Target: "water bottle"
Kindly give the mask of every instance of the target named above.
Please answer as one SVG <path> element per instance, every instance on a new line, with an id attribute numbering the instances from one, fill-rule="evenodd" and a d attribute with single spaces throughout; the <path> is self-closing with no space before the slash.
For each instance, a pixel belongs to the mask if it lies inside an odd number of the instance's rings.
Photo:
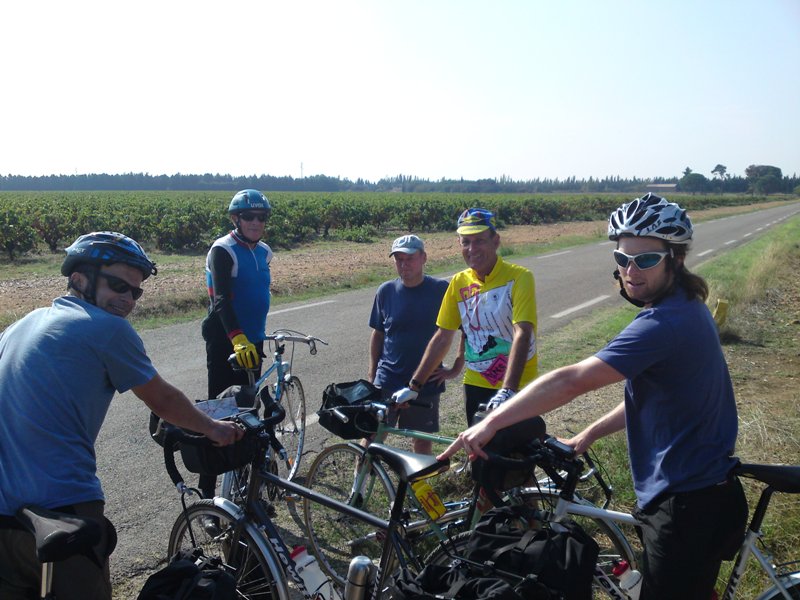
<path id="1" fill-rule="evenodd" d="M 642 582 L 642 577 L 640 572 L 630 567 L 629 563 L 623 560 L 615 565 L 612 570 L 613 574 L 618 578 L 620 589 L 632 600 L 638 600 L 640 594 Z"/>
<path id="2" fill-rule="evenodd" d="M 420 504 L 430 517 L 431 519 L 435 521 L 446 513 L 446 508 L 440 498 L 427 481 L 423 480 L 419 480 L 411 484 L 413 490 L 416 497 Z"/>
<path id="3" fill-rule="evenodd" d="M 296 546 L 291 553 L 291 558 L 295 563 L 298 574 L 302 579 L 308 592 L 314 600 L 334 600 L 334 596 L 333 587 L 331 583 L 321 570 L 315 557 L 309 554 L 304 546 Z"/>

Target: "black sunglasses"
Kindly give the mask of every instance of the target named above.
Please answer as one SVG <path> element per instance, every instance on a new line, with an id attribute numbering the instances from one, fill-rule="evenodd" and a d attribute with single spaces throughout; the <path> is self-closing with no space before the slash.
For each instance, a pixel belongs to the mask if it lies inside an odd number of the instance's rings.
<path id="1" fill-rule="evenodd" d="M 628 267 L 632 260 L 639 270 L 645 270 L 650 269 L 656 266 L 667 256 L 672 255 L 671 251 L 656 251 L 646 252 L 634 255 L 628 255 L 616 249 L 613 253 L 615 262 L 623 269 Z"/>
<path id="2" fill-rule="evenodd" d="M 130 291 L 132 296 L 133 300 L 138 300 L 143 294 L 144 290 L 141 288 L 133 286 L 122 279 L 113 275 L 101 272 L 97 272 L 99 276 L 106 280 L 108 287 L 115 293 L 123 294 Z"/>
<path id="3" fill-rule="evenodd" d="M 264 223 L 267 219 L 267 213 L 252 213 L 244 212 L 239 215 L 241 219 L 245 221 L 250 222 L 256 219 L 260 222 Z"/>

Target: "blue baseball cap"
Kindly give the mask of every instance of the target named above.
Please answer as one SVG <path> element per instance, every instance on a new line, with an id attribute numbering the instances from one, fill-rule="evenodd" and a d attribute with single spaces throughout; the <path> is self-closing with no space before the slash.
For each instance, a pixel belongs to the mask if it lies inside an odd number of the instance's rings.
<path id="1" fill-rule="evenodd" d="M 393 256 L 397 252 L 408 254 L 413 254 L 419 251 L 424 251 L 424 243 L 417 235 L 404 235 L 394 240 L 392 244 L 391 251 L 389 256 Z"/>
<path id="2" fill-rule="evenodd" d="M 480 233 L 489 229 L 495 232 L 496 228 L 495 214 L 490 211 L 482 208 L 469 208 L 459 216 L 457 224 L 457 233 L 463 235 L 470 235 Z"/>

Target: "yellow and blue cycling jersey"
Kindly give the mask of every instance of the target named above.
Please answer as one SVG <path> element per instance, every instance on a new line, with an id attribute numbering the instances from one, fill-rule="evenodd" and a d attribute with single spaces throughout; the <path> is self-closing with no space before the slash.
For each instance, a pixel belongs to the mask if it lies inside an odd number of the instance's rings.
<path id="1" fill-rule="evenodd" d="M 443 299 L 437 319 L 437 326 L 443 329 L 455 330 L 461 327 L 466 337 L 465 352 L 466 369 L 463 383 L 480 387 L 502 388 L 512 342 L 515 323 L 530 322 L 534 328 L 527 354 L 527 359 L 520 382 L 520 388 L 536 378 L 538 366 L 536 342 L 536 310 L 534 275 L 527 269 L 505 261 L 500 256 L 491 272 L 482 282 L 471 268 L 456 274 L 451 281 Z"/>

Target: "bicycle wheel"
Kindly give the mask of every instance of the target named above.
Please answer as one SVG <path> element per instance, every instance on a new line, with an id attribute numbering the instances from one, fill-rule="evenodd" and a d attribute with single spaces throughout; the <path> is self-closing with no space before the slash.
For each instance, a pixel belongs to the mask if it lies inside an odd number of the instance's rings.
<path id="1" fill-rule="evenodd" d="M 342 443 L 327 447 L 319 454 L 310 467 L 305 486 L 315 491 L 383 518 L 388 518 L 394 497 L 394 489 L 384 469 L 374 464 L 358 490 L 354 490 L 357 471 L 361 466 L 365 451 L 359 445 Z M 383 536 L 367 524 L 304 498 L 304 518 L 311 547 L 323 569 L 337 585 L 344 586 L 351 558 L 363 554 L 376 562 L 382 552 Z"/>
<path id="2" fill-rule="evenodd" d="M 617 581 L 611 571 L 615 562 L 625 560 L 633 565 L 637 565 L 637 559 L 625 535 L 615 524 L 599 519 L 569 514 L 569 518 L 578 523 L 598 544 L 600 551 L 597 564 L 616 585 Z M 426 564 L 435 564 L 449 566 L 465 553 L 466 545 L 470 536 L 470 532 L 465 532 L 453 537 L 447 548 L 440 546 L 426 557 Z M 558 500 L 558 495 L 554 493 L 534 491 L 520 491 L 511 501 L 533 507 L 548 510 L 555 505 Z M 605 598 L 611 595 L 596 581 L 593 587 L 593 598 Z"/>
<path id="3" fill-rule="evenodd" d="M 280 401 L 286 411 L 286 418 L 274 428 L 276 436 L 288 453 L 287 462 L 277 461 L 279 465 L 278 474 L 281 478 L 291 480 L 297 473 L 302 455 L 305 435 L 306 411 L 306 405 L 304 391 L 299 378 L 292 375 L 289 380 L 281 383 L 281 394 Z"/>
<path id="4" fill-rule="evenodd" d="M 248 464 L 243 467 L 224 473 L 223 476 L 220 491 L 220 496 L 231 501 L 239 506 L 244 506 L 246 497 L 250 471 L 250 465 Z"/>
<path id="5" fill-rule="evenodd" d="M 185 515 L 181 514 L 173 526 L 169 539 L 168 556 L 172 556 L 180 550 L 188 550 L 199 546 L 207 557 L 220 557 L 236 578 L 237 597 L 250 600 L 276 600 L 286 596 L 281 593 L 281 583 L 286 590 L 284 576 L 273 556 L 274 571 L 270 566 L 270 562 L 264 554 L 265 547 L 257 542 L 246 529 L 240 531 L 238 556 L 235 564 L 231 564 L 231 542 L 236 524 L 231 515 L 215 505 L 213 500 L 201 500 L 188 507 Z M 190 527 L 195 541 L 194 545 L 190 534 Z"/>

